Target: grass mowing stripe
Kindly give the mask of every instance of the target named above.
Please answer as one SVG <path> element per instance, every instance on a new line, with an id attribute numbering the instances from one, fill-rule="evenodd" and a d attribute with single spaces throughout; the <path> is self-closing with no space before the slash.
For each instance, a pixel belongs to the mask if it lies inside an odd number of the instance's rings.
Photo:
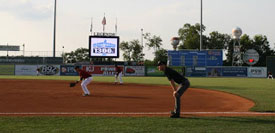
<path id="1" fill-rule="evenodd" d="M 225 133 L 246 132 L 274 132 L 275 128 L 275 117 L 189 117 L 177 119 L 173 119 L 161 117 L 0 117 L 0 132 L 26 133 L 30 133 L 34 132 L 45 133 L 73 132 L 90 133 L 90 132 L 97 133 L 125 133 L 132 132 L 130 133 L 149 132 L 167 133 L 174 132 L 172 133 L 193 132 L 208 132 L 215 133 L 221 132 Z"/>

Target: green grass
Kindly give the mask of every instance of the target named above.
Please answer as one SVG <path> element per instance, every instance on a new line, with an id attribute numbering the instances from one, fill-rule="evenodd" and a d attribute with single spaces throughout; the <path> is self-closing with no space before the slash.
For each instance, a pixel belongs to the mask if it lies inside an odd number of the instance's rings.
<path id="1" fill-rule="evenodd" d="M 165 133 L 200 132 L 234 133 L 239 132 L 275 132 L 275 117 L 190 117 L 179 119 L 172 119 L 164 117 L 0 117 L 0 133 L 12 132 L 21 133 L 49 133 L 72 132 L 91 133 L 89 132 L 98 133 L 129 133 L 142 132 Z M 251 99 L 256 102 L 256 106 L 251 110 L 256 111 L 275 111 L 275 80 L 271 80 L 256 78 L 189 78 L 191 82 L 191 87 L 198 88 L 202 88 L 223 91 L 239 95 Z M 165 77 L 123 77 L 124 82 L 129 83 L 156 84 L 169 85 L 169 83 Z M 0 79 L 39 79 L 44 80 L 78 80 L 77 76 L 64 77 L 58 76 L 0 76 Z M 94 77 L 94 81 L 99 82 L 113 82 L 115 77 Z"/>
<path id="2" fill-rule="evenodd" d="M 75 133 L 139 133 L 143 132 L 148 133 L 177 133 L 196 132 L 200 132 L 219 133 L 221 132 L 226 133 L 259 132 L 275 132 L 275 117 L 190 117 L 178 119 L 173 119 L 162 117 L 0 117 L 0 132 L 31 133 L 66 133 L 70 132 Z"/>
<path id="3" fill-rule="evenodd" d="M 228 92 L 231 93 L 239 95 L 247 98 L 252 100 L 257 104 L 250 110 L 255 111 L 262 111 L 267 112 L 271 111 L 274 112 L 275 110 L 275 101 L 274 103 L 275 95 L 275 80 L 268 80 L 264 78 L 194 78 L 196 79 L 191 79 L 192 85 L 193 83 L 192 87 L 200 88 L 211 89 Z"/>

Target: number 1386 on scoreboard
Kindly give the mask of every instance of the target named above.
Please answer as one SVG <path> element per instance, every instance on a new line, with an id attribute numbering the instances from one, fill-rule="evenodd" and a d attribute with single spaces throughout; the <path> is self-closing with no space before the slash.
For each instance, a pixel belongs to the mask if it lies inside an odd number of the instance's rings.
<path id="1" fill-rule="evenodd" d="M 100 54 L 114 54 L 115 52 L 115 48 L 94 48 L 93 51 L 93 53 Z"/>

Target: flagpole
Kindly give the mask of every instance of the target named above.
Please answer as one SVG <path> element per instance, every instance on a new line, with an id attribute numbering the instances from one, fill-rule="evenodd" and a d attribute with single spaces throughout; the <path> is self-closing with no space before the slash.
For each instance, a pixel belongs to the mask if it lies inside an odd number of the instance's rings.
<path id="1" fill-rule="evenodd" d="M 115 33 L 117 36 L 117 19 L 116 17 L 116 22 L 115 29 Z"/>
<path id="2" fill-rule="evenodd" d="M 93 28 L 93 18 L 91 18 L 91 26 L 90 31 L 92 36 Z"/>
<path id="3" fill-rule="evenodd" d="M 102 24 L 103 24 L 103 37 L 105 33 L 105 27 L 106 21 L 105 14 L 104 12 L 104 16 Z"/>
<path id="4" fill-rule="evenodd" d="M 105 25 L 103 25 L 103 36 L 105 32 Z"/>

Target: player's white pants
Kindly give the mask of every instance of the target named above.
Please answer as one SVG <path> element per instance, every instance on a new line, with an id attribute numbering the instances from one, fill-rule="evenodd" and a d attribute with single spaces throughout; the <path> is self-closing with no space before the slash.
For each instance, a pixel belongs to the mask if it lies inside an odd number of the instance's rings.
<path id="1" fill-rule="evenodd" d="M 92 81 L 92 77 L 88 77 L 90 78 L 86 78 L 86 79 L 82 81 L 81 86 L 84 93 L 85 94 L 91 95 L 90 94 L 90 93 L 88 89 L 87 90 L 87 85 Z"/>
<path id="2" fill-rule="evenodd" d="M 118 81 L 119 78 L 120 84 L 122 84 L 123 83 L 122 78 L 122 72 L 121 72 L 117 75 L 115 75 L 115 83 L 119 82 Z"/>
<path id="3" fill-rule="evenodd" d="M 268 75 L 267 79 L 271 78 L 272 79 L 273 79 L 273 75 Z"/>

